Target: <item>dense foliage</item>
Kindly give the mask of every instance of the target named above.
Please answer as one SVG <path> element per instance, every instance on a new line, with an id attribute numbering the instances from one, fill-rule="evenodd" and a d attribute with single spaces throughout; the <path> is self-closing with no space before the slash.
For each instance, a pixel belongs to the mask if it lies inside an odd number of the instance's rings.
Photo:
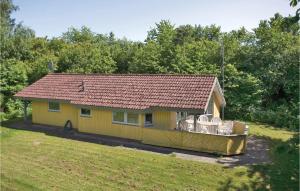
<path id="1" fill-rule="evenodd" d="M 10 14 L 18 9 L 10 0 L 1 0 L 1 26 L 0 30 L 1 36 L 0 54 L 1 70 L 1 110 L 7 113 L 20 109 L 20 104 L 13 101 L 12 95 L 25 86 L 32 83 L 49 72 L 48 67 L 49 63 L 53 64 L 56 72 L 97 73 L 161 73 L 184 74 L 200 74 L 207 73 L 216 74 L 221 80 L 221 71 L 222 59 L 220 54 L 222 41 L 225 49 L 225 96 L 228 104 L 225 110 L 225 117 L 256 120 L 275 124 L 279 126 L 287 126 L 291 128 L 297 128 L 299 119 L 297 118 L 299 105 L 298 97 L 299 91 L 299 15 L 286 17 L 276 14 L 268 20 L 261 21 L 258 27 L 251 32 L 243 28 L 229 32 L 222 32 L 219 26 L 182 25 L 177 27 L 165 19 L 158 23 L 150 30 L 144 42 L 133 42 L 126 39 L 117 39 L 113 33 L 105 35 L 92 32 L 89 28 L 83 27 L 79 29 L 71 28 L 60 37 L 51 39 L 35 37 L 34 32 L 21 24 L 17 24 Z"/>

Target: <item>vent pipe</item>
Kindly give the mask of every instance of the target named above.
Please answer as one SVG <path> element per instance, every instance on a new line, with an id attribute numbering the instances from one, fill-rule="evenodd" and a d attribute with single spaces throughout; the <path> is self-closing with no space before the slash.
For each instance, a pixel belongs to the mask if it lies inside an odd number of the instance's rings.
<path id="1" fill-rule="evenodd" d="M 82 85 L 81 83 L 82 88 L 81 92 L 82 90 L 84 93 L 85 89 L 85 84 L 83 80 L 82 81 Z"/>

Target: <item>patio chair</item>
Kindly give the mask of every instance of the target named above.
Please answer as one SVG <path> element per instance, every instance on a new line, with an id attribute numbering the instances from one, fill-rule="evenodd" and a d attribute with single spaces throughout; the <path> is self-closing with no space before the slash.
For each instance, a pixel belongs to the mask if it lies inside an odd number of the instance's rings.
<path id="1" fill-rule="evenodd" d="M 194 120 L 194 116 L 192 115 L 190 115 L 186 117 L 186 120 Z"/>
<path id="2" fill-rule="evenodd" d="M 218 128 L 218 133 L 221 134 L 228 135 L 232 134 L 233 128 L 233 121 L 225 121 L 223 125 Z"/>
<path id="3" fill-rule="evenodd" d="M 196 132 L 204 133 L 208 133 L 208 130 L 206 126 L 201 124 L 202 123 L 197 122 L 196 127 Z"/>
<path id="4" fill-rule="evenodd" d="M 204 133 L 209 133 L 206 125 L 201 124 L 201 122 L 209 122 L 209 120 L 207 116 L 205 115 L 200 115 L 197 121 L 197 125 L 199 122 L 199 132 Z"/>
<path id="5" fill-rule="evenodd" d="M 209 121 L 207 116 L 205 115 L 200 115 L 200 118 L 199 116 L 198 121 L 203 122 L 208 122 Z"/>
<path id="6" fill-rule="evenodd" d="M 218 117 L 213 117 L 211 121 L 212 122 L 218 124 L 222 124 L 222 120 Z"/>
<path id="7" fill-rule="evenodd" d="M 208 117 L 205 115 L 200 115 L 198 119 L 197 118 L 197 123 L 196 130 L 199 132 L 204 133 L 208 133 L 208 130 L 206 125 L 201 124 L 201 122 L 209 122 Z"/>
<path id="8" fill-rule="evenodd" d="M 178 129 L 184 131 L 188 131 L 188 123 L 184 120 L 180 120 L 178 123 Z"/>
<path id="9" fill-rule="evenodd" d="M 233 121 L 225 121 L 224 124 L 227 128 L 229 134 L 231 134 L 233 129 Z"/>

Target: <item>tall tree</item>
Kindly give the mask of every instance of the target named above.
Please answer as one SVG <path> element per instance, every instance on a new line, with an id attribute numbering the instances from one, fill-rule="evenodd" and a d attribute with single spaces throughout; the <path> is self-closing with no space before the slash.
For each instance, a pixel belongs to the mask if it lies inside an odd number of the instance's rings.
<path id="1" fill-rule="evenodd" d="M 111 73 L 116 70 L 116 66 L 114 61 L 112 58 L 108 48 L 106 45 L 98 46 L 88 43 L 82 43 L 80 44 L 70 45 L 63 50 L 58 60 L 58 72 L 66 72 L 89 73 Z"/>

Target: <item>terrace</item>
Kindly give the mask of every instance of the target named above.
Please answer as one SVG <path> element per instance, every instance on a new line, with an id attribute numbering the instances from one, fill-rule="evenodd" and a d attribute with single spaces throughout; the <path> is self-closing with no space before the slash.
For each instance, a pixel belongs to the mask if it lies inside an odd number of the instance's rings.
<path id="1" fill-rule="evenodd" d="M 141 141 L 146 144 L 190 150 L 204 152 L 215 153 L 225 155 L 233 155 L 242 154 L 246 152 L 247 139 L 248 128 L 246 124 L 238 121 L 222 121 L 217 118 L 213 118 L 210 120 L 206 115 L 201 115 L 195 119 L 193 116 L 188 116 L 184 118 L 179 120 L 175 129 L 147 128 L 143 128 Z"/>
<path id="2" fill-rule="evenodd" d="M 243 134 L 247 134 L 248 132 L 248 128 L 246 124 L 238 121 L 223 121 L 218 117 L 212 117 L 210 120 L 208 115 L 201 115 L 195 118 L 195 116 L 191 115 L 190 115 L 182 119 L 177 122 L 177 130 L 192 132 L 197 133 L 211 134 L 218 135 L 230 135 Z"/>

